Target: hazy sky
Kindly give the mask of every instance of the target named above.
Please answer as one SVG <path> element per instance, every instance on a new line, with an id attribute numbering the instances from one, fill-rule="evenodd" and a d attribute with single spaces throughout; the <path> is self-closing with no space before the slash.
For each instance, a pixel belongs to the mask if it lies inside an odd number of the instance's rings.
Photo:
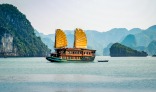
<path id="1" fill-rule="evenodd" d="M 31 23 L 35 29 L 36 29 L 40 32 L 47 34 L 54 33 L 56 29 L 60 28 L 64 30 L 73 30 L 76 28 L 81 28 L 86 30 L 87 29 L 101 31 L 107 31 L 113 28 L 126 28 L 130 29 L 136 27 L 138 27 L 144 29 L 148 28 L 148 27 L 156 24 L 156 0 L 0 0 L 0 3 L 7 3 L 12 4 L 18 8 L 22 13 L 24 13 Z"/>

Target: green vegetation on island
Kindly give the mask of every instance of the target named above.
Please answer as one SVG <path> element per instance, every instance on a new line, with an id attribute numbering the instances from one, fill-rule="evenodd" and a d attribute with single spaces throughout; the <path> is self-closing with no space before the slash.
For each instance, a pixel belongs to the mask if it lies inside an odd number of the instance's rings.
<path id="1" fill-rule="evenodd" d="M 111 46 L 110 51 L 110 56 L 113 57 L 122 57 L 135 56 L 146 56 L 149 54 L 145 53 L 147 52 L 134 50 L 130 48 L 119 43 L 115 43 Z"/>
<path id="2" fill-rule="evenodd" d="M 34 32 L 34 29 L 31 24 L 28 20 L 25 15 L 20 12 L 15 6 L 8 4 L 0 4 L 0 53 L 4 52 L 3 48 L 6 48 L 3 45 L 7 43 L 2 42 L 2 38 L 3 38 L 5 34 L 8 34 L 12 36 L 13 38 L 13 42 L 11 42 L 12 47 L 15 48 L 16 48 L 16 54 L 13 56 L 26 56 L 30 57 L 41 56 L 46 56 L 50 51 L 46 45 L 41 41 L 41 38 L 36 36 Z M 10 56 L 12 55 L 11 53 Z"/>

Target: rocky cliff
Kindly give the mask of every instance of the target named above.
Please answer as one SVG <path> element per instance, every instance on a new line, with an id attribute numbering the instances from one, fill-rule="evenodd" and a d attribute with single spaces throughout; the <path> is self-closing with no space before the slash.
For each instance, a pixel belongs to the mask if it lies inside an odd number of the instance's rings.
<path id="1" fill-rule="evenodd" d="M 1 47 L 0 49 L 3 49 L 3 43 L 2 39 L 6 33 L 11 35 L 13 37 L 13 41 L 12 44 L 13 48 L 16 48 L 16 56 L 46 56 L 50 51 L 46 45 L 41 41 L 40 37 L 37 37 L 34 32 L 34 28 L 32 26 L 30 22 L 23 13 L 20 12 L 15 6 L 8 4 L 0 4 L 0 47 Z M 2 51 L 0 52 L 1 54 L 2 52 Z"/>

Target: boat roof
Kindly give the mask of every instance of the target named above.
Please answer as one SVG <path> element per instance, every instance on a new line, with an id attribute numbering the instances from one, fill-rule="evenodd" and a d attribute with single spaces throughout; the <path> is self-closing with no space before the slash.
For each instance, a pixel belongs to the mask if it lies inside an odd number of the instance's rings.
<path id="1" fill-rule="evenodd" d="M 97 51 L 95 50 L 85 48 L 55 48 L 58 50 L 86 50 Z"/>

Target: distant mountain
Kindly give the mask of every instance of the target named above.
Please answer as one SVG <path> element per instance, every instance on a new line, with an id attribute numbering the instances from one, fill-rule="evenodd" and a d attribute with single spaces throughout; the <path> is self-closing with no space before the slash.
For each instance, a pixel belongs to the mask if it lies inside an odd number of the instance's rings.
<path id="1" fill-rule="evenodd" d="M 66 38 L 67 36 L 68 46 L 66 47 L 72 48 L 74 43 L 74 30 L 65 30 Z"/>
<path id="2" fill-rule="evenodd" d="M 54 52 L 54 48 L 55 36 L 54 34 L 44 35 L 43 33 L 39 33 L 36 29 L 35 32 L 35 33 L 37 37 L 41 37 L 42 42 L 47 45 L 50 50 L 51 48 L 51 52 Z"/>
<path id="3" fill-rule="evenodd" d="M 88 45 L 94 49 L 98 50 L 97 51 L 96 54 L 99 55 L 103 55 L 103 48 L 105 47 L 110 43 L 118 42 L 119 41 L 127 35 L 128 30 L 124 28 L 115 28 L 111 30 L 106 32 L 99 32 L 95 30 L 86 30 L 86 32 L 88 40 Z"/>
<path id="4" fill-rule="evenodd" d="M 156 40 L 156 25 L 155 25 L 153 26 L 152 26 L 145 30 L 140 33 L 139 33 L 135 35 L 137 43 L 137 46 L 142 46 L 147 47 L 151 41 L 152 42 L 154 40 Z"/>
<path id="5" fill-rule="evenodd" d="M 110 43 L 114 43 L 118 42 L 123 44 L 129 47 L 139 51 L 146 51 L 148 45 L 151 41 L 155 40 L 156 36 L 155 34 L 156 34 L 154 30 L 155 30 L 155 26 L 152 26 L 145 30 L 140 29 L 138 28 L 134 28 L 128 31 L 127 29 L 123 28 L 116 28 L 109 30 L 111 31 L 103 32 L 99 32 L 95 30 L 85 30 L 87 36 L 88 42 L 88 48 L 96 49 L 97 50 L 96 55 L 109 55 L 109 49 L 111 45 Z M 73 47 L 74 37 L 74 30 L 65 30 L 65 32 L 67 36 L 68 43 L 68 47 Z M 46 35 L 41 34 L 41 38 L 48 38 L 52 40 L 51 42 L 53 43 L 55 38 L 54 34 Z M 49 46 L 48 47 L 50 46 L 48 42 L 47 42 L 42 41 Z"/>
<path id="6" fill-rule="evenodd" d="M 132 35 L 136 34 L 141 33 L 143 30 L 139 28 L 134 28 L 130 30 L 129 29 L 129 34 L 134 34 Z"/>
<path id="7" fill-rule="evenodd" d="M 108 56 L 110 53 L 110 51 L 109 50 L 112 44 L 118 42 L 123 44 L 127 46 L 130 46 L 131 48 L 135 47 L 136 43 L 136 40 L 134 35 L 142 32 L 144 30 L 142 30 L 138 28 L 134 28 L 128 31 L 127 29 L 123 28 L 119 29 L 121 28 L 116 29 L 116 28 L 111 30 L 110 31 L 114 30 L 113 31 L 114 33 L 113 34 L 115 35 L 110 35 L 110 36 L 112 40 L 116 39 L 116 37 L 120 38 L 115 41 L 107 42 L 110 43 L 105 45 L 108 45 L 104 48 L 103 49 L 103 55 L 104 55 Z"/>
<path id="8" fill-rule="evenodd" d="M 118 42 L 133 49 L 140 51 L 145 51 L 150 55 L 152 55 L 153 54 L 152 47 L 148 45 L 153 41 L 156 40 L 156 25 L 152 26 L 145 30 L 142 30 L 138 28 L 131 29 L 129 32 L 130 33 Z M 110 47 L 111 46 L 106 46 L 108 47 L 104 48 L 104 52 L 102 52 L 107 54 L 103 54 L 106 55 L 108 54 L 106 53 L 110 53 L 108 50 Z"/>
<path id="9" fill-rule="evenodd" d="M 123 28 L 115 28 L 111 30 L 106 32 L 99 32 L 95 30 L 85 30 L 85 32 L 87 36 L 88 44 L 88 48 L 91 48 L 97 50 L 96 53 L 96 55 L 103 55 L 103 48 L 105 47 L 110 43 L 118 42 L 128 34 L 129 34 L 129 31 L 127 29 Z M 68 43 L 68 47 L 73 47 L 74 37 L 74 31 L 72 30 L 65 30 L 66 36 L 67 34 Z"/>
<path id="10" fill-rule="evenodd" d="M 109 43 L 111 44 L 108 44 L 106 48 L 103 49 L 103 55 L 106 56 L 110 56 L 110 49 L 113 44 L 114 43 Z"/>
<path id="11" fill-rule="evenodd" d="M 115 57 L 121 57 L 134 56 L 147 56 L 148 54 L 146 52 L 142 51 L 142 52 L 135 50 L 132 49 L 119 43 L 115 43 L 111 46 L 110 51 L 110 56 Z"/>
<path id="12" fill-rule="evenodd" d="M 128 38 L 130 39 L 126 41 L 127 37 L 126 39 L 126 36 L 123 41 L 125 41 L 124 44 L 122 41 L 121 43 L 127 46 L 136 50 L 143 51 L 148 51 L 146 52 L 150 55 L 154 54 L 154 50 L 153 47 L 154 49 L 153 45 L 150 44 L 154 44 L 154 42 L 156 39 L 156 25 L 154 25 L 145 30 L 139 33 L 135 34 L 135 37 L 136 41 L 134 39 L 134 37 Z M 129 45 L 129 44 L 133 44 L 134 43 L 130 41 L 134 41 L 135 41 L 135 42 L 136 44 L 132 46 L 133 45 Z"/>
<path id="13" fill-rule="evenodd" d="M 103 32 L 99 32 L 95 30 L 85 30 L 87 36 L 88 42 L 88 48 L 94 49 L 97 50 L 96 53 L 96 55 L 103 55 L 103 49 L 105 46 L 106 48 L 108 44 L 117 42 L 121 42 L 123 38 L 124 38 L 129 34 L 133 34 L 141 32 L 142 31 L 137 28 L 133 29 L 130 31 L 129 31 L 125 28 L 115 28 L 113 29 L 109 30 L 111 31 Z M 65 32 L 67 37 L 68 43 L 68 47 L 73 47 L 74 39 L 74 30 L 65 30 Z M 46 38 L 50 38 L 52 41 L 47 42 L 43 40 L 42 41 L 47 45 L 48 45 L 49 48 L 53 49 L 49 44 L 54 42 L 55 38 L 54 34 L 50 34 L 50 36 L 46 35 L 44 35 L 41 33 L 39 33 L 41 38 L 41 39 Z M 105 54 L 109 55 L 106 53 L 105 53 Z"/>
<path id="14" fill-rule="evenodd" d="M 12 43 L 7 47 L 11 47 L 16 48 L 16 56 L 46 56 L 50 51 L 46 45 L 41 41 L 41 38 L 36 36 L 34 32 L 34 29 L 29 21 L 24 14 L 21 13 L 15 6 L 8 4 L 0 4 L 0 35 L 0 39 L 4 38 L 4 37 L 6 33 L 12 37 L 14 39 L 10 40 L 10 38 L 6 38 Z M 9 44 L 9 43 L 4 41 L 0 43 L 0 49 L 4 49 L 6 47 L 2 46 L 5 44 Z M 12 55 L 10 54 L 9 54 L 10 56 Z M 0 53 L 2 53 L 1 51 Z"/>
<path id="15" fill-rule="evenodd" d="M 35 32 L 36 36 L 42 37 L 41 38 L 41 39 L 48 47 L 49 48 L 50 48 L 53 53 L 54 51 L 54 46 L 55 38 L 55 34 L 52 34 L 46 35 L 42 33 L 39 33 L 36 29 Z M 71 47 L 72 48 L 73 47 L 74 39 L 74 31 L 70 30 L 65 30 L 64 33 L 65 31 L 68 42 L 68 46 L 66 47 Z"/>
<path id="16" fill-rule="evenodd" d="M 147 50 L 148 54 L 151 55 L 156 55 L 156 40 L 154 40 L 148 45 Z"/>
<path id="17" fill-rule="evenodd" d="M 129 47 L 134 48 L 136 47 L 136 39 L 134 35 L 130 34 L 128 35 L 127 35 L 123 41 L 120 43 L 122 44 Z"/>

